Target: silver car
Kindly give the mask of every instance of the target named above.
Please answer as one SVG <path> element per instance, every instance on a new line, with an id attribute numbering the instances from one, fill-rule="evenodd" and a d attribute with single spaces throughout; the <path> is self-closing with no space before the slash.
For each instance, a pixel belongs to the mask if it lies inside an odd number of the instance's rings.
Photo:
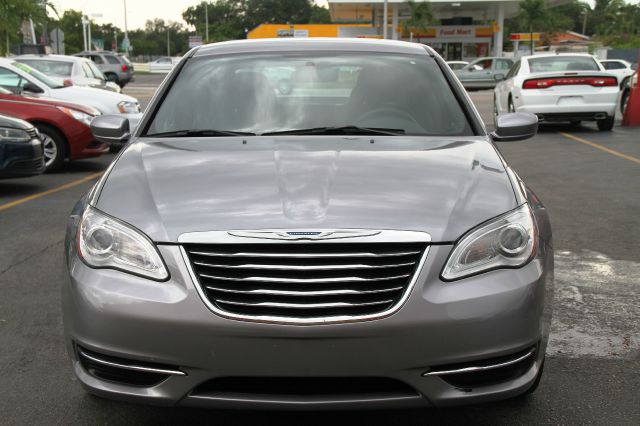
<path id="1" fill-rule="evenodd" d="M 497 57 L 482 57 L 473 61 L 461 69 L 455 70 L 455 74 L 466 89 L 483 89 L 495 87 L 498 82 L 504 79 L 507 74 L 514 63 L 512 59 Z"/>
<path id="2" fill-rule="evenodd" d="M 102 115 L 91 124 L 98 140 L 130 141 L 94 188 L 74 207 L 67 230 L 66 259 L 70 278 L 62 290 L 66 342 L 75 375 L 89 392 L 106 397 L 156 404 L 236 408 L 371 408 L 463 404 L 507 398 L 533 392 L 541 377 L 550 324 L 553 259 L 551 231 L 546 209 L 503 159 L 493 142 L 511 142 L 534 136 L 538 119 L 527 112 L 499 116 L 496 132 L 488 135 L 473 105 L 445 62 L 431 49 L 418 44 L 375 40 L 290 39 L 224 42 L 202 46 L 189 52 L 166 78 L 132 136 L 126 118 Z M 289 85 L 275 84 L 267 76 L 280 69 L 293 69 Z"/>

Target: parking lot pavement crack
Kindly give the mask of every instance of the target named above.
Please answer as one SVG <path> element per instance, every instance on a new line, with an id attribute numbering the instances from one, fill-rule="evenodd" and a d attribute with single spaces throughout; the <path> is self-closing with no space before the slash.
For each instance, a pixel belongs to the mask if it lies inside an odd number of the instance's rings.
<path id="1" fill-rule="evenodd" d="M 63 243 L 64 240 L 59 240 L 50 244 L 31 254 L 20 260 L 14 262 L 3 270 L 0 270 L 0 277 L 11 270 L 27 262 L 37 256 L 58 245 Z"/>

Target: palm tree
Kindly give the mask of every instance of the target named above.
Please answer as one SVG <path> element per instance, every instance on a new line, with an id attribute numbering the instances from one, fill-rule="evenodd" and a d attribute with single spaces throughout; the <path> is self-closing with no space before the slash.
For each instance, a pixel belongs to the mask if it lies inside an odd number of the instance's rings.
<path id="1" fill-rule="evenodd" d="M 520 3 L 520 9 L 519 18 L 525 28 L 528 28 L 530 35 L 530 49 L 532 55 L 534 53 L 533 28 L 544 25 L 548 15 L 546 8 L 545 0 L 525 0 Z"/>
<path id="2" fill-rule="evenodd" d="M 423 2 L 417 3 L 413 0 L 409 0 L 408 4 L 411 10 L 411 18 L 405 21 L 403 25 L 405 33 L 409 33 L 413 30 L 424 32 L 432 21 L 433 19 L 433 15 L 429 2 Z"/>

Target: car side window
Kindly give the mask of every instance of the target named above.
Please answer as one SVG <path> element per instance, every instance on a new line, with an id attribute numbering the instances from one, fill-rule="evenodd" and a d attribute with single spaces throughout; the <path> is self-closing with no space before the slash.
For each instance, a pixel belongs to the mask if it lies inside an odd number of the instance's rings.
<path id="1" fill-rule="evenodd" d="M 603 65 L 605 65 L 605 69 L 609 70 L 624 69 L 625 67 L 622 63 L 616 62 L 608 62 Z"/>
<path id="2" fill-rule="evenodd" d="M 104 64 L 104 62 L 102 58 L 100 56 L 96 55 L 90 55 L 89 57 L 94 63 L 99 64 Z"/>
<path id="3" fill-rule="evenodd" d="M 503 59 L 500 59 L 496 60 L 496 70 L 508 70 L 512 66 L 512 62 L 508 60 Z"/>
<path id="4" fill-rule="evenodd" d="M 109 64 L 114 64 L 119 65 L 120 63 L 119 59 L 116 57 L 112 55 L 104 55 L 105 58 Z"/>
<path id="5" fill-rule="evenodd" d="M 17 74 L 5 68 L 0 67 L 0 86 L 4 87 L 10 90 L 14 90 L 23 87 L 27 82 L 26 80 Z"/>

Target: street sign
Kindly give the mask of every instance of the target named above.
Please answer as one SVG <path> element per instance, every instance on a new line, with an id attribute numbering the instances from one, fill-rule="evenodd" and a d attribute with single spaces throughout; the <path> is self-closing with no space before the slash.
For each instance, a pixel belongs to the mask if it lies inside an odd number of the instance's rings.
<path id="1" fill-rule="evenodd" d="M 54 28 L 50 33 L 50 43 L 53 53 L 56 54 L 64 55 L 65 53 L 64 36 L 64 32 L 59 28 Z"/>
<path id="2" fill-rule="evenodd" d="M 126 51 L 128 51 L 130 47 L 130 41 L 127 36 L 122 40 L 121 45 L 121 50 Z"/>
<path id="3" fill-rule="evenodd" d="M 510 40 L 513 41 L 531 41 L 531 34 L 533 37 L 533 41 L 539 41 L 540 39 L 541 33 L 537 33 L 535 32 L 533 33 L 514 33 L 510 34 Z"/>
<path id="4" fill-rule="evenodd" d="M 199 46 L 203 44 L 203 41 L 201 36 L 189 36 L 188 41 L 188 47 L 191 48 Z"/>

